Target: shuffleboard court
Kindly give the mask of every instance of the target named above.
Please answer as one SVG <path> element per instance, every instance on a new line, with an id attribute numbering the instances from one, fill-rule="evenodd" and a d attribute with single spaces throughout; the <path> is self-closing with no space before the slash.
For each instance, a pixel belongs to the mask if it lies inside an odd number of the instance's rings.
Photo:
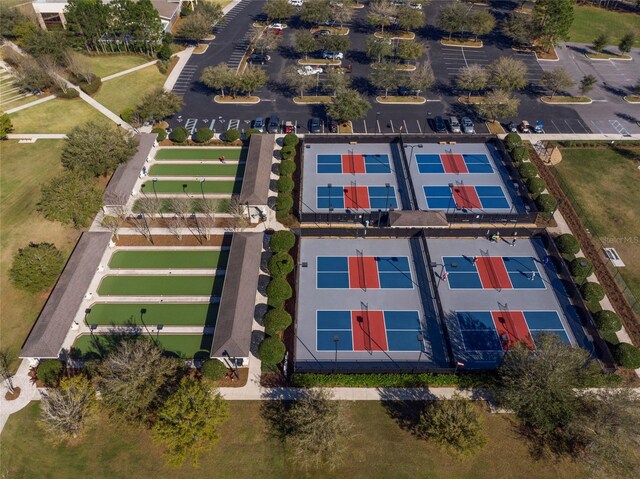
<path id="1" fill-rule="evenodd" d="M 214 326 L 217 318 L 219 303 L 204 303 L 200 304 L 194 303 L 154 303 L 150 304 L 144 303 L 95 303 L 91 308 L 86 320 L 89 325 L 140 325 L 144 324 L 155 326 L 159 324 L 165 325 Z"/>
<path id="2" fill-rule="evenodd" d="M 181 276 L 173 275 L 155 276 L 138 275 L 134 276 L 105 276 L 101 282 L 97 293 L 102 296 L 217 296 L 221 294 L 224 280 L 224 276 Z"/>
<path id="3" fill-rule="evenodd" d="M 149 176 L 184 176 L 207 177 L 231 177 L 242 176 L 244 172 L 244 164 L 184 164 L 166 163 L 164 164 L 156 164 L 151 167 L 149 172 Z"/>
<path id="4" fill-rule="evenodd" d="M 234 194 L 240 192 L 242 181 L 206 181 L 202 182 L 196 181 L 164 181 L 160 180 L 155 182 L 155 189 L 152 181 L 145 182 L 142 186 L 145 193 L 149 192 L 164 193 L 184 193 L 194 195 L 198 195 L 203 193 L 220 194 Z"/>
<path id="5" fill-rule="evenodd" d="M 172 250 L 146 251 L 124 250 L 126 251 L 116 251 L 112 256 L 109 263 L 109 267 L 113 269 L 222 269 L 226 268 L 229 252 L 225 251 Z"/>
<path id="6" fill-rule="evenodd" d="M 161 334 L 156 336 L 151 336 L 167 354 L 184 359 L 205 359 L 209 358 L 213 337 L 213 335 L 183 334 Z M 77 338 L 72 348 L 76 350 L 80 356 L 87 358 L 104 356 L 117 347 L 118 344 L 124 340 L 127 336 L 94 334 L 92 335 L 82 335 Z"/>
<path id="7" fill-rule="evenodd" d="M 196 147 L 192 147 L 190 148 L 178 148 L 160 149 L 156 155 L 156 160 L 211 160 L 219 161 L 220 157 L 224 156 L 225 159 L 232 160 L 240 160 L 246 158 L 247 148 L 227 149 L 212 149 Z"/>

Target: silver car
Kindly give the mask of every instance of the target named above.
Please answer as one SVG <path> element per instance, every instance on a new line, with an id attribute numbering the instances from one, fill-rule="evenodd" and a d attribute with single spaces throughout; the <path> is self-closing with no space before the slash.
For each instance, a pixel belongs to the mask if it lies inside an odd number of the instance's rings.
<path id="1" fill-rule="evenodd" d="M 463 117 L 461 123 L 462 127 L 462 131 L 467 134 L 474 134 L 475 130 L 473 122 L 467 117 Z"/>
<path id="2" fill-rule="evenodd" d="M 460 123 L 457 118 L 458 117 L 452 116 L 449 119 L 449 121 L 450 129 L 452 133 L 461 133 L 461 130 Z"/>

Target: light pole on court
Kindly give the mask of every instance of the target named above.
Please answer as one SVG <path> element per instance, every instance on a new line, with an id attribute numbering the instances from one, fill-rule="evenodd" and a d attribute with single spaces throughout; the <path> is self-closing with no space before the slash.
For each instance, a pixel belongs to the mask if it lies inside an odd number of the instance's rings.
<path id="1" fill-rule="evenodd" d="M 163 217 L 162 208 L 159 204 L 159 202 L 156 188 L 156 184 L 158 180 L 157 176 L 152 179 L 152 185 L 156 202 L 156 203 L 158 206 L 159 212 L 162 219 Z"/>
<path id="2" fill-rule="evenodd" d="M 201 180 L 200 178 L 200 187 L 203 200 L 203 201 L 205 200 L 204 191 L 204 184 L 206 180 L 206 178 L 202 178 Z"/>
<path id="3" fill-rule="evenodd" d="M 333 336 L 333 340 L 335 344 L 335 348 L 334 365 L 334 372 L 336 371 L 337 367 L 338 349 L 338 345 L 340 338 L 339 336 L 335 335 Z"/>

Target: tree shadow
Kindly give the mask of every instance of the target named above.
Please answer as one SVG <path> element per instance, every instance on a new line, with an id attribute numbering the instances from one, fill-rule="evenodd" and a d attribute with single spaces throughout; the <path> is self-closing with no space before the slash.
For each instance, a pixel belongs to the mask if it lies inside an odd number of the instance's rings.
<path id="1" fill-rule="evenodd" d="M 379 388 L 379 392 L 381 400 L 381 404 L 388 416 L 396 422 L 400 428 L 416 436 L 421 414 L 427 409 L 429 400 L 435 400 L 438 398 L 434 395 L 427 395 L 427 398 L 422 392 L 418 395 L 417 390 L 413 398 L 406 396 L 413 390 L 409 389 Z M 402 395 L 398 395 L 398 391 L 402 391 Z"/>

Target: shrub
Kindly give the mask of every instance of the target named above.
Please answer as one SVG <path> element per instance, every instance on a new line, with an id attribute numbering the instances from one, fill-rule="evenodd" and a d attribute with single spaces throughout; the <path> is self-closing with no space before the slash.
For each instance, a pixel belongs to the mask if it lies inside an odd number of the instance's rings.
<path id="1" fill-rule="evenodd" d="M 55 282 L 59 275 L 64 265 L 64 258 L 58 249 L 51 243 L 30 243 L 27 247 L 19 249 L 13 259 L 13 263 L 9 273 L 12 283 L 18 288 L 29 292 L 36 293 L 51 287 Z"/>
<path id="2" fill-rule="evenodd" d="M 180 143 L 184 143 L 188 138 L 188 131 L 183 127 L 179 127 L 172 131 L 172 132 L 170 136 L 169 137 L 173 142 Z"/>
<path id="3" fill-rule="evenodd" d="M 283 145 L 286 146 L 290 146 L 294 147 L 299 143 L 299 139 L 298 136 L 292 133 L 288 133 L 290 134 L 285 135 L 283 139 Z"/>
<path id="4" fill-rule="evenodd" d="M 258 134 L 261 132 L 258 130 L 253 128 L 249 128 L 245 133 L 245 139 L 248 141 L 253 134 Z"/>
<path id="5" fill-rule="evenodd" d="M 157 55 L 159 59 L 165 61 L 170 59 L 172 54 L 171 44 L 167 43 L 163 43 L 162 47 L 158 51 Z"/>
<path id="6" fill-rule="evenodd" d="M 516 147 L 511 153 L 514 162 L 519 163 L 520 163 L 526 160 L 529 160 L 529 155 L 528 150 L 523 146 L 519 146 L 521 147 Z"/>
<path id="7" fill-rule="evenodd" d="M 620 330 L 622 326 L 621 320 L 619 316 L 614 312 L 609 310 L 601 310 L 594 315 L 594 320 L 598 329 L 602 331 L 611 332 L 616 332 Z"/>
<path id="8" fill-rule="evenodd" d="M 580 245 L 577 239 L 571 234 L 567 234 L 559 235 L 556 239 L 556 243 L 561 253 L 566 254 L 577 254 L 580 250 Z"/>
<path id="9" fill-rule="evenodd" d="M 279 174 L 282 176 L 291 176 L 295 171 L 297 167 L 296 163 L 294 161 L 288 160 L 284 160 L 280 162 L 279 167 Z"/>
<path id="10" fill-rule="evenodd" d="M 625 368 L 634 369 L 640 368 L 640 350 L 631 344 L 622 342 L 616 345 L 613 350 L 613 355 L 617 363 L 621 366 Z"/>
<path id="11" fill-rule="evenodd" d="M 217 381 L 225 377 L 228 370 L 227 366 L 221 361 L 216 359 L 207 359 L 202 366 L 202 372 L 203 376 L 213 381 Z"/>
<path id="12" fill-rule="evenodd" d="M 535 200 L 536 205 L 539 211 L 546 213 L 545 217 L 549 218 L 551 214 L 557 207 L 557 201 L 555 197 L 549 194 L 539 194 Z"/>
<path id="13" fill-rule="evenodd" d="M 580 258 L 576 258 L 571 261 L 569 268 L 572 276 L 578 278 L 584 278 L 593 271 L 593 266 L 591 261 L 586 258 L 582 257 Z"/>
<path id="14" fill-rule="evenodd" d="M 289 193 L 282 193 L 277 197 L 276 204 L 276 212 L 285 212 L 287 216 L 293 206 L 294 202 L 292 195 Z"/>
<path id="15" fill-rule="evenodd" d="M 129 107 L 122 111 L 120 115 L 120 118 L 124 121 L 129 124 L 133 123 L 135 118 L 136 118 L 136 112 L 134 107 Z"/>
<path id="16" fill-rule="evenodd" d="M 205 143 L 209 141 L 213 138 L 213 134 L 212 130 L 206 127 L 202 127 L 204 128 L 199 128 L 196 132 L 193 138 L 195 142 L 200 143 Z"/>
<path id="17" fill-rule="evenodd" d="M 55 386 L 57 383 L 61 375 L 63 367 L 63 363 L 59 360 L 55 359 L 45 359 L 41 360 L 37 367 L 36 371 L 38 379 L 48 386 Z"/>
<path id="18" fill-rule="evenodd" d="M 602 300 L 605 296 L 604 290 L 600 284 L 593 282 L 588 282 L 583 284 L 581 288 L 581 292 L 585 300 L 590 303 L 593 302 L 598 302 Z"/>
<path id="19" fill-rule="evenodd" d="M 538 169 L 533 163 L 527 162 L 526 163 L 522 163 L 518 168 L 518 172 L 519 171 L 521 176 L 526 179 L 536 177 L 538 174 Z"/>
<path id="20" fill-rule="evenodd" d="M 277 188 L 278 192 L 285 193 L 290 193 L 293 191 L 294 187 L 294 182 L 292 178 L 288 176 L 283 176 L 278 179 L 277 184 Z"/>
<path id="21" fill-rule="evenodd" d="M 240 132 L 236 129 L 229 129 L 224 133 L 224 137 L 227 142 L 232 142 L 236 141 L 241 138 L 240 137 Z"/>
<path id="22" fill-rule="evenodd" d="M 63 99 L 74 99 L 79 97 L 79 92 L 74 88 L 68 88 L 66 92 L 60 89 L 56 88 L 56 89 L 52 90 L 56 97 Z"/>
<path id="23" fill-rule="evenodd" d="M 273 278 L 269 283 L 266 288 L 267 296 L 277 301 L 279 300 L 283 301 L 291 298 L 293 293 L 290 285 L 285 279 L 281 278 Z"/>
<path id="24" fill-rule="evenodd" d="M 547 186 L 545 181 L 541 178 L 537 177 L 533 177 L 535 178 L 530 178 L 525 181 L 527 188 L 531 194 L 534 198 L 536 197 L 545 190 Z"/>
<path id="25" fill-rule="evenodd" d="M 280 151 L 280 155 L 282 160 L 288 160 L 292 159 L 295 155 L 295 148 L 291 146 L 284 146 Z"/>
<path id="26" fill-rule="evenodd" d="M 102 84 L 101 79 L 97 76 L 92 79 L 91 83 L 85 82 L 81 82 L 79 85 L 80 89 L 85 93 L 92 96 L 97 93 L 100 88 Z"/>
<path id="27" fill-rule="evenodd" d="M 291 250 L 295 244 L 295 234 L 290 231 L 286 230 L 281 230 L 274 233 L 270 239 L 269 246 L 272 252 L 276 253 L 287 252 Z"/>
<path id="28" fill-rule="evenodd" d="M 168 72 L 170 65 L 170 61 L 168 60 L 164 60 L 166 61 L 158 61 L 156 64 L 159 72 L 164 75 Z"/>
<path id="29" fill-rule="evenodd" d="M 515 147 L 516 148 L 517 145 L 522 145 L 522 139 L 518 133 L 514 132 L 509 132 L 504 139 L 505 145 L 508 151 L 513 151 Z"/>
<path id="30" fill-rule="evenodd" d="M 284 303 L 285 301 L 281 299 L 268 298 L 267 301 L 268 306 L 269 306 L 274 309 L 283 309 L 284 307 Z"/>
<path id="31" fill-rule="evenodd" d="M 272 309 L 265 315 L 264 320 L 264 324 L 266 333 L 272 336 L 287 329 L 292 323 L 292 318 L 290 314 L 282 309 Z"/>
<path id="32" fill-rule="evenodd" d="M 287 252 L 283 252 L 274 255 L 269 259 L 268 266 L 269 273 L 274 277 L 285 277 L 294 270 L 294 261 L 292 257 Z"/>
<path id="33" fill-rule="evenodd" d="M 277 337 L 266 337 L 261 343 L 258 349 L 260 359 L 267 365 L 273 366 L 278 364 L 283 360 L 286 350 L 284 343 Z"/>
<path id="34" fill-rule="evenodd" d="M 160 142 L 166 139 L 167 137 L 167 133 L 166 129 L 162 128 L 153 128 L 150 132 L 157 134 L 157 141 Z"/>

